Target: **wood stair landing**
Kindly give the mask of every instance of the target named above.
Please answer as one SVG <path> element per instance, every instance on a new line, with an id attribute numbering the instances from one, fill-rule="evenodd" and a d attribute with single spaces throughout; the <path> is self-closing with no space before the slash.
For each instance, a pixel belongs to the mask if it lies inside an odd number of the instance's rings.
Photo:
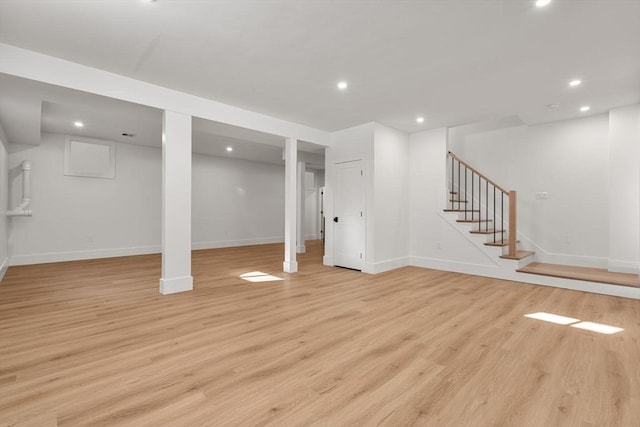
<path id="1" fill-rule="evenodd" d="M 610 272 L 604 269 L 571 266 L 533 262 L 522 268 L 515 270 L 519 272 L 563 278 L 580 280 L 601 283 L 633 287 L 640 288 L 640 280 L 638 275 Z"/>

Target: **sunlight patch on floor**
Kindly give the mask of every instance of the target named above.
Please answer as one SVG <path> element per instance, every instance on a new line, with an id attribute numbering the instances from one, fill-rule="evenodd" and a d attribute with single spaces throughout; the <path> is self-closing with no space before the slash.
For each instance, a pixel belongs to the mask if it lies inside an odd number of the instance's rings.
<path id="1" fill-rule="evenodd" d="M 544 312 L 538 312 L 524 315 L 526 317 L 562 325 L 567 325 L 581 321 L 577 319 L 558 315 Z"/>
<path id="2" fill-rule="evenodd" d="M 616 327 L 608 325 L 591 322 L 579 322 L 581 323 L 572 324 L 571 327 L 588 330 L 591 331 L 603 334 L 614 334 L 620 332 L 624 330 L 623 328 Z"/>
<path id="3" fill-rule="evenodd" d="M 623 331 L 623 328 L 602 324 L 592 322 L 582 321 L 580 319 L 572 318 L 545 312 L 536 312 L 538 313 L 525 314 L 524 317 L 540 320 L 561 325 L 567 325 L 576 328 L 587 330 L 598 333 L 605 334 L 614 334 Z"/>
<path id="4" fill-rule="evenodd" d="M 242 279 L 251 282 L 266 282 L 283 280 L 285 279 L 258 271 L 254 271 L 252 272 L 245 273 L 238 276 Z"/>

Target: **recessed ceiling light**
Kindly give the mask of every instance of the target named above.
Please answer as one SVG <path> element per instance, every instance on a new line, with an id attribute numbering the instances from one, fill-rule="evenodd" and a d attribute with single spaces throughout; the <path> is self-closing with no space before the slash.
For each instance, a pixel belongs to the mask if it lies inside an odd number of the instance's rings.
<path id="1" fill-rule="evenodd" d="M 542 7 L 546 6 L 551 3 L 551 0 L 538 0 L 535 2 L 535 6 L 538 7 Z"/>
<path id="2" fill-rule="evenodd" d="M 343 90 L 347 89 L 348 85 L 346 81 L 341 81 L 337 83 L 337 85 L 338 89 Z"/>
<path id="3" fill-rule="evenodd" d="M 74 124 L 74 126 L 78 128 L 82 128 L 84 126 L 83 122 L 79 121 L 75 121 Z"/>
<path id="4" fill-rule="evenodd" d="M 586 112 L 590 110 L 590 106 L 582 106 L 580 109 L 581 112 Z"/>
<path id="5" fill-rule="evenodd" d="M 423 118 L 425 117 L 420 117 L 422 116 L 416 118 L 416 120 L 417 123 L 423 123 L 425 119 Z"/>
<path id="6" fill-rule="evenodd" d="M 570 87 L 575 87 L 580 85 L 581 84 L 581 80 L 580 79 L 576 79 L 569 82 L 569 84 Z"/>
<path id="7" fill-rule="evenodd" d="M 142 2 L 149 3 L 154 2 L 157 0 L 141 0 Z"/>
<path id="8" fill-rule="evenodd" d="M 226 146 L 226 151 L 228 152 L 232 152 L 233 150 L 234 149 L 230 146 L 228 146 L 227 148 Z"/>

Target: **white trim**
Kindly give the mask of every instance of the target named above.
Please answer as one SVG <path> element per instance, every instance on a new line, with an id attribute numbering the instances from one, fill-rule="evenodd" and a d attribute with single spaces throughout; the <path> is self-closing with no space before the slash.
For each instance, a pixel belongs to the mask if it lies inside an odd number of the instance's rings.
<path id="1" fill-rule="evenodd" d="M 467 274 L 478 275 L 497 278 L 501 276 L 500 272 L 502 270 L 499 265 L 492 265 L 469 263 L 455 261 L 443 259 L 410 256 L 409 261 L 409 265 L 419 267 L 446 271 Z"/>
<path id="2" fill-rule="evenodd" d="M 80 251 L 58 252 L 34 254 L 22 255 L 13 255 L 10 260 L 9 265 L 12 266 L 37 264 L 72 261 L 94 259 L 127 256 L 161 253 L 161 245 L 156 246 L 136 247 L 125 248 L 103 249 Z"/>
<path id="3" fill-rule="evenodd" d="M 410 257 L 407 256 L 378 262 L 374 263 L 364 263 L 362 271 L 366 273 L 372 274 L 376 274 L 408 266 L 410 265 Z"/>
<path id="4" fill-rule="evenodd" d="M 6 44 L 0 43 L 0 72 L 29 79 L 105 96 L 117 99 L 215 121 L 276 135 L 293 138 L 321 145 L 326 147 L 330 146 L 330 133 L 317 129 L 207 99 L 87 66 Z"/>
<path id="5" fill-rule="evenodd" d="M 153 246 L 89 250 L 83 251 L 58 252 L 23 255 L 15 255 L 10 258 L 6 266 L 26 265 L 72 261 L 129 256 L 152 254 L 156 254 L 161 253 L 161 245 L 155 245 Z M 232 247 L 258 245 L 276 243 L 283 243 L 283 237 L 270 237 L 266 238 L 235 240 L 221 241 L 196 242 L 192 243 L 192 250 L 197 250 Z"/>
<path id="6" fill-rule="evenodd" d="M 192 250 L 199 250 L 232 247 L 246 246 L 267 244 L 280 243 L 284 242 L 283 236 L 276 237 L 272 237 L 247 239 L 216 241 L 194 242 L 192 244 Z"/>
<path id="7" fill-rule="evenodd" d="M 636 275 L 640 274 L 640 267 L 637 262 L 633 262 L 629 261 L 613 259 L 608 259 L 606 268 L 611 272 L 631 274 L 636 274 Z"/>
<path id="8" fill-rule="evenodd" d="M 305 235 L 305 240 L 320 240 L 322 239 L 322 235 L 320 234 L 312 234 L 310 235 Z"/>
<path id="9" fill-rule="evenodd" d="M 297 261 L 284 261 L 283 264 L 283 272 L 288 273 L 296 273 L 298 270 L 298 265 Z"/>
<path id="10" fill-rule="evenodd" d="M 328 266 L 335 266 L 333 262 L 333 257 L 330 255 L 324 255 L 323 258 L 323 265 Z"/>
<path id="11" fill-rule="evenodd" d="M 8 269 L 9 265 L 9 259 L 7 256 L 2 262 L 2 263 L 0 266 L 0 282 L 2 281 Z"/>
<path id="12" fill-rule="evenodd" d="M 363 261 L 361 267 L 360 271 L 363 273 L 371 274 L 375 274 L 375 268 L 374 263 L 370 262 Z"/>
<path id="13" fill-rule="evenodd" d="M 506 267 L 502 268 L 468 263 L 462 263 L 446 260 L 418 257 L 410 257 L 410 265 L 412 266 L 480 276 L 517 282 L 521 284 L 530 284 L 547 286 L 579 291 L 595 293 L 634 299 L 640 299 L 640 288 L 584 281 L 580 280 L 568 279 L 525 273 L 520 273 L 511 268 Z"/>
<path id="14" fill-rule="evenodd" d="M 159 278 L 159 289 L 161 294 L 165 295 L 188 291 L 193 290 L 193 276 L 183 276 L 185 277 L 180 277 L 168 279 Z"/>

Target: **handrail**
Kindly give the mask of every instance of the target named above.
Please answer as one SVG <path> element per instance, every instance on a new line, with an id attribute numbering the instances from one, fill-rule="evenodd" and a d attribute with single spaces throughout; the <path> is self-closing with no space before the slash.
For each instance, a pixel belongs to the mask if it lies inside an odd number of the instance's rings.
<path id="1" fill-rule="evenodd" d="M 466 162 L 454 154 L 454 153 L 450 151 L 448 152 L 449 156 L 453 158 L 467 167 L 468 169 L 472 171 L 501 191 L 506 194 L 510 193 L 508 192 L 510 191 L 506 190 L 487 177 L 476 169 L 471 166 Z"/>
<path id="2" fill-rule="evenodd" d="M 513 258 L 516 254 L 517 239 L 516 238 L 517 231 L 516 230 L 517 203 L 517 196 L 516 191 L 510 191 L 509 194 L 509 218 L 508 241 L 508 255 Z"/>
<path id="3" fill-rule="evenodd" d="M 451 187 L 450 196 L 451 210 L 464 213 L 464 218 L 459 220 L 465 222 L 478 223 L 478 229 L 472 232 L 490 235 L 494 235 L 492 245 L 505 246 L 505 198 L 508 203 L 508 227 L 506 245 L 508 249 L 508 256 L 514 258 L 517 252 L 516 227 L 517 192 L 506 190 L 450 151 L 448 155 L 451 159 Z M 477 210 L 475 205 L 476 193 L 478 197 Z M 490 190 L 493 192 L 492 199 L 490 202 Z M 496 190 L 501 191 L 500 195 L 496 195 Z M 477 194 L 476 191 L 476 174 L 477 176 Z M 492 229 L 488 228 L 491 221 Z M 496 240 L 499 233 L 500 241 Z M 488 209 L 492 204 L 492 211 Z M 492 219 L 489 218 L 492 213 Z M 500 213 L 498 217 L 498 209 Z"/>

